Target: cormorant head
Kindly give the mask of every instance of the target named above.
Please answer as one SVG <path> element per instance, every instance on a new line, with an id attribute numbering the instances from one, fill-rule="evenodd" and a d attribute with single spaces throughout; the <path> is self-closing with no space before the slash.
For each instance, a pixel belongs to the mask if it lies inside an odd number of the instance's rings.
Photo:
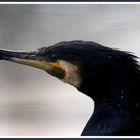
<path id="1" fill-rule="evenodd" d="M 131 69 L 131 63 L 135 63 L 134 56 L 130 54 L 117 50 L 112 49 L 101 45 L 94 42 L 86 41 L 69 41 L 65 42 L 61 42 L 51 46 L 41 48 L 36 51 L 30 52 L 13 52 L 4 50 L 0 50 L 0 59 L 12 61 L 18 63 L 27 65 L 41 69 L 58 78 L 63 81 L 68 83 L 74 86 L 79 90 L 85 93 L 90 96 L 93 96 L 94 92 L 99 93 L 104 90 L 111 87 L 115 87 L 115 85 L 119 85 L 119 83 L 127 82 L 126 78 L 129 72 L 127 69 Z M 96 96 L 101 97 L 104 95 L 96 94 Z"/>

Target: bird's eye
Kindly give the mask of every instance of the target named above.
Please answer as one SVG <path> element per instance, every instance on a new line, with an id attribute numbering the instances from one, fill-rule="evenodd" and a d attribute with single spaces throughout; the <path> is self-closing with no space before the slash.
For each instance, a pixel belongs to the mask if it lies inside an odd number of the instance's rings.
<path id="1" fill-rule="evenodd" d="M 56 58 L 56 54 L 51 53 L 53 54 L 51 54 L 52 59 L 55 59 Z"/>

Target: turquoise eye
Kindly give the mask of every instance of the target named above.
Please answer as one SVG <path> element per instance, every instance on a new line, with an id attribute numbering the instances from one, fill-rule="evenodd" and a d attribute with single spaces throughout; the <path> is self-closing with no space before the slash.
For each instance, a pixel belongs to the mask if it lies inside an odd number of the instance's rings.
<path id="1" fill-rule="evenodd" d="M 52 58 L 56 58 L 56 55 L 54 54 L 51 55 Z"/>

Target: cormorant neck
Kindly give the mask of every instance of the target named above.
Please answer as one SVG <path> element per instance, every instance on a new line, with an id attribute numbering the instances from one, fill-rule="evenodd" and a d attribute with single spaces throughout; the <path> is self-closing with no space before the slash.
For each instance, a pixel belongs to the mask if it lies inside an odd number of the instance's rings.
<path id="1" fill-rule="evenodd" d="M 129 107 L 131 106 L 130 103 L 131 97 L 129 97 L 129 95 L 126 89 L 124 87 L 124 89 L 122 88 L 118 89 L 118 87 L 117 90 L 113 89 L 115 90 L 110 93 L 109 92 L 111 91 L 104 91 L 102 94 L 102 95 L 106 93 L 108 93 L 108 96 L 102 96 L 101 98 L 97 97 L 99 98 L 94 98 L 93 96 L 93 99 L 95 103 L 94 113 L 96 112 L 100 112 L 103 110 L 101 109 L 109 108 L 107 109 L 111 108 L 115 110 L 121 112 L 126 111 L 131 108 Z"/>
<path id="2" fill-rule="evenodd" d="M 120 111 L 121 110 L 128 108 L 129 105 L 130 107 L 131 94 L 127 92 L 131 92 L 129 90 L 129 85 L 126 79 L 122 79 L 122 77 L 114 77 L 110 78 L 109 77 L 107 81 L 106 79 L 108 78 L 103 77 L 105 79 L 101 79 L 97 80 L 96 79 L 92 82 L 89 81 L 85 83 L 80 87 L 83 87 L 79 90 L 81 91 L 93 99 L 95 103 L 95 111 L 96 109 L 96 108 L 100 108 L 111 107 Z M 94 82 L 95 81 L 97 82 Z"/>
<path id="3" fill-rule="evenodd" d="M 122 88 L 117 89 L 115 90 L 114 88 L 114 91 L 107 90 L 101 93 L 91 93 L 94 94 L 100 94 L 102 95 L 108 93 L 108 96 L 103 96 L 100 98 L 97 96 L 93 96 L 94 103 L 95 107 L 94 106 L 94 111 L 92 115 L 82 133 L 82 135 L 93 136 L 100 135 L 108 135 L 111 133 L 113 134 L 116 130 L 113 130 L 115 125 L 115 128 L 119 128 L 120 126 L 118 126 L 116 125 L 122 124 L 124 125 L 128 123 L 127 119 L 124 118 L 126 118 L 133 114 L 133 112 L 129 103 L 130 99 L 129 100 L 128 94 L 126 90 Z M 88 94 L 91 95 L 90 93 Z M 112 132 L 110 132 L 111 130 Z M 120 117 L 121 116 L 123 117 Z"/>

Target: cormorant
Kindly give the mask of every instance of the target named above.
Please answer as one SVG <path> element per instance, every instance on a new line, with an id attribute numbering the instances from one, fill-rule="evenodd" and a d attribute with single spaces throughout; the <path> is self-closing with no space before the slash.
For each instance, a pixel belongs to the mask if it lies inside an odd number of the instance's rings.
<path id="1" fill-rule="evenodd" d="M 4 50 L 0 50 L 0 60 L 6 60 L 35 67 L 43 70 L 65 82 L 69 83 L 75 87 L 80 91 L 93 99 L 95 103 L 95 107 L 94 112 L 90 119 L 86 125 L 81 135 L 84 136 L 111 136 L 140 135 L 140 66 L 137 61 L 137 57 L 129 52 L 122 51 L 118 49 L 114 49 L 99 44 L 91 41 L 85 41 L 76 40 L 72 41 L 68 41 L 60 42 L 54 45 L 46 47 L 41 48 L 36 51 L 26 52 L 17 52 Z"/>

